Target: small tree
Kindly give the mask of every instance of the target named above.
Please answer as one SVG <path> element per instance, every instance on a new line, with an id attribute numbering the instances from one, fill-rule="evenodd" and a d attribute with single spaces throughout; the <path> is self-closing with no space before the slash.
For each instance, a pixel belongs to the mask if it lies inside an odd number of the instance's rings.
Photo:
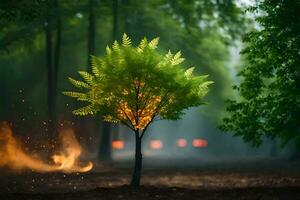
<path id="1" fill-rule="evenodd" d="M 133 47 L 129 38 L 124 33 L 121 46 L 116 40 L 111 48 L 106 47 L 106 54 L 102 59 L 92 56 L 92 74 L 83 71 L 79 71 L 79 73 L 85 81 L 79 81 L 69 77 L 69 81 L 83 92 L 64 92 L 65 95 L 73 97 L 80 101 L 85 101 L 89 105 L 73 111 L 74 115 L 92 115 L 99 114 L 103 116 L 106 121 L 117 123 L 121 123 L 131 129 L 135 134 L 136 142 L 135 165 L 131 183 L 132 186 L 139 186 L 142 166 L 141 142 L 146 130 L 153 120 L 157 118 L 173 120 L 179 119 L 185 109 L 203 104 L 202 99 L 207 92 L 211 81 L 206 81 L 207 76 L 194 76 L 193 73 L 194 68 L 185 69 L 181 64 L 184 59 L 179 51 L 174 55 L 169 51 L 166 55 L 162 55 L 156 50 L 158 42 L 158 37 L 149 42 L 145 37 L 137 47 Z"/>

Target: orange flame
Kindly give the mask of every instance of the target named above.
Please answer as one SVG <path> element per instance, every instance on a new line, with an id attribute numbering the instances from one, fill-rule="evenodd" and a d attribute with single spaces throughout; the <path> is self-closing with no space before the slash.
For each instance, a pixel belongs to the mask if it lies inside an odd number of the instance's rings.
<path id="1" fill-rule="evenodd" d="M 60 132 L 60 140 L 62 145 L 62 149 L 59 153 L 52 156 L 53 164 L 49 164 L 41 159 L 38 155 L 30 154 L 23 150 L 21 142 L 14 137 L 11 128 L 5 122 L 0 125 L 0 167 L 7 167 L 14 170 L 19 170 L 28 169 L 39 172 L 50 172 L 61 171 L 66 173 L 79 172 L 86 172 L 92 169 L 93 165 L 90 161 L 86 166 L 81 166 L 79 160 L 80 154 L 81 156 L 82 149 L 75 136 L 73 130 L 69 129 Z"/>

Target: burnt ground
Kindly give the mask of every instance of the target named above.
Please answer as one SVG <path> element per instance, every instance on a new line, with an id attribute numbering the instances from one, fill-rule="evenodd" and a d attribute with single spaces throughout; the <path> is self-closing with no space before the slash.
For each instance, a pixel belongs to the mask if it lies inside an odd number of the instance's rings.
<path id="1" fill-rule="evenodd" d="M 92 172 L 67 174 L 61 173 L 53 173 L 43 174 L 32 172 L 24 172 L 14 173 L 7 171 L 0 171 L 0 199 L 4 200 L 8 199 L 33 200 L 61 199 L 65 200 L 72 199 L 88 200 L 97 199 L 101 200 L 116 199 L 144 200 L 153 199 L 204 199 L 226 199 L 230 200 L 241 199 L 283 199 L 287 200 L 300 199 L 300 162 L 289 162 L 285 160 L 255 160 L 257 161 L 235 162 L 235 164 L 210 162 L 200 165 L 185 165 L 183 160 L 179 165 L 168 161 L 169 165 L 148 165 L 155 161 L 145 162 L 145 169 L 143 172 L 142 185 L 139 189 L 128 187 L 131 172 L 129 164 L 120 163 L 101 165 L 96 166 Z"/>

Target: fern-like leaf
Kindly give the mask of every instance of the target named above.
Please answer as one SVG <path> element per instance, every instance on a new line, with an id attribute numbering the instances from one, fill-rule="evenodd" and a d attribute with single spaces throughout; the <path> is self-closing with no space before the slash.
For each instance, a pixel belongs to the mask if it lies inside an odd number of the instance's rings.
<path id="1" fill-rule="evenodd" d="M 121 120 L 119 120 L 110 115 L 105 116 L 103 117 L 104 121 L 105 121 L 113 123 L 117 123 Z"/>
<path id="2" fill-rule="evenodd" d="M 75 92 L 70 91 L 67 91 L 63 92 L 64 95 L 79 99 L 80 98 L 86 98 L 86 94 L 85 93 Z"/>
<path id="3" fill-rule="evenodd" d="M 180 51 L 176 53 L 173 58 L 171 62 L 172 65 L 177 65 L 183 62 L 184 60 L 184 58 L 181 58 L 181 52 Z"/>
<path id="4" fill-rule="evenodd" d="M 128 34 L 124 33 L 122 39 L 122 46 L 126 47 L 131 46 L 131 39 L 126 35 Z"/>
<path id="5" fill-rule="evenodd" d="M 83 107 L 75 110 L 71 112 L 75 115 L 79 115 L 81 116 L 90 115 L 88 114 L 92 115 L 96 114 L 94 107 L 92 105 L 88 105 L 88 106 Z"/>
<path id="6" fill-rule="evenodd" d="M 173 60 L 174 59 L 179 59 L 181 56 L 181 51 L 178 51 L 174 56 Z"/>
<path id="7" fill-rule="evenodd" d="M 92 75 L 87 72 L 83 71 L 78 71 L 79 75 L 90 85 L 93 85 L 94 76 Z"/>
<path id="8" fill-rule="evenodd" d="M 107 55 L 110 55 L 112 51 L 110 47 L 108 46 L 106 46 L 106 51 Z"/>
<path id="9" fill-rule="evenodd" d="M 203 97 L 207 94 L 208 90 L 208 86 L 214 83 L 213 81 L 207 81 L 203 83 L 199 86 L 198 90 L 198 94 L 201 99 Z"/>
<path id="10" fill-rule="evenodd" d="M 184 74 L 187 79 L 191 79 L 192 77 L 193 72 L 195 68 L 196 67 L 192 67 L 188 69 L 187 69 Z"/>
<path id="11" fill-rule="evenodd" d="M 116 41 L 114 41 L 112 48 L 114 51 L 119 51 L 120 49 L 119 43 Z"/>
<path id="12" fill-rule="evenodd" d="M 159 38 L 158 37 L 153 39 L 149 42 L 148 46 L 152 49 L 156 49 L 159 42 Z"/>
<path id="13" fill-rule="evenodd" d="M 91 56 L 91 66 L 92 72 L 95 77 L 100 77 L 100 73 L 99 68 L 101 67 L 101 63 L 100 59 L 94 56 Z"/>
<path id="14" fill-rule="evenodd" d="M 170 50 L 169 50 L 167 54 L 165 56 L 165 60 L 167 61 L 171 61 L 171 60 L 173 56 L 173 55 Z"/>
<path id="15" fill-rule="evenodd" d="M 143 52 L 143 51 L 146 47 L 148 45 L 148 41 L 147 38 L 143 38 L 140 43 L 138 47 L 137 46 L 138 52 Z"/>
<path id="16" fill-rule="evenodd" d="M 80 89 L 83 88 L 89 89 L 90 87 L 91 86 L 86 83 L 81 81 L 79 81 L 74 79 L 70 77 L 68 77 L 69 82 L 76 87 Z"/>

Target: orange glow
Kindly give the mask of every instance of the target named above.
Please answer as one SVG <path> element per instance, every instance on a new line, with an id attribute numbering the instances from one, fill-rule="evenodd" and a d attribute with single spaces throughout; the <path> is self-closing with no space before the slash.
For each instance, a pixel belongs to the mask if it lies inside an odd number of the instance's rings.
<path id="1" fill-rule="evenodd" d="M 183 148 L 187 146 L 187 142 L 186 139 L 181 138 L 177 140 L 177 146 Z"/>
<path id="2" fill-rule="evenodd" d="M 144 106 L 137 108 L 137 106 L 135 105 L 129 105 L 128 102 L 124 101 L 120 101 L 116 112 L 117 112 L 117 118 L 121 120 L 127 121 L 132 125 L 135 130 L 140 129 L 138 130 L 143 130 L 149 124 L 151 120 L 154 116 L 157 111 L 158 113 L 158 108 L 162 100 L 163 99 L 159 96 L 151 95 L 153 96 L 147 96 L 150 94 L 144 94 L 148 92 L 141 92 L 144 88 L 145 87 L 145 83 L 137 80 L 133 80 L 132 83 L 132 87 L 136 89 L 139 88 L 140 93 L 139 91 L 135 104 L 139 104 Z M 129 90 L 123 89 L 125 90 L 121 93 L 126 96 L 130 94 Z M 108 116 L 106 118 L 107 121 L 113 121 L 112 117 Z"/>
<path id="3" fill-rule="evenodd" d="M 159 96 L 155 96 L 151 98 L 150 98 L 144 108 L 136 110 L 134 109 L 136 108 L 130 108 L 127 102 L 122 101 L 119 105 L 119 109 L 117 110 L 117 114 L 120 119 L 130 121 L 130 122 L 136 130 L 137 129 L 143 130 L 148 124 L 151 120 L 153 116 L 156 111 L 157 107 L 161 101 L 161 99 Z"/>
<path id="4" fill-rule="evenodd" d="M 91 161 L 83 167 L 80 163 L 79 158 L 82 152 L 82 149 L 75 136 L 73 130 L 69 129 L 66 129 L 60 132 L 59 138 L 61 146 L 60 151 L 52 156 L 52 161 L 48 162 L 44 160 L 38 155 L 29 153 L 25 151 L 22 147 L 22 143 L 18 139 L 14 137 L 11 128 L 5 123 L 1 123 L 0 126 L 0 167 L 7 167 L 13 170 L 21 170 L 28 169 L 39 172 L 49 172 L 60 171 L 68 173 L 77 172 L 86 172 L 92 169 L 93 165 Z"/>
<path id="5" fill-rule="evenodd" d="M 207 140 L 203 139 L 194 139 L 192 143 L 193 146 L 197 148 L 201 148 L 209 146 L 208 145 L 208 144 Z"/>
<path id="6" fill-rule="evenodd" d="M 123 149 L 125 145 L 124 142 L 125 141 L 119 140 L 115 140 L 113 141 L 112 142 L 112 148 L 115 149 Z"/>
<path id="7" fill-rule="evenodd" d="M 150 148 L 153 149 L 157 150 L 158 149 L 162 149 L 163 148 L 163 144 L 161 140 L 151 140 L 150 143 Z"/>

